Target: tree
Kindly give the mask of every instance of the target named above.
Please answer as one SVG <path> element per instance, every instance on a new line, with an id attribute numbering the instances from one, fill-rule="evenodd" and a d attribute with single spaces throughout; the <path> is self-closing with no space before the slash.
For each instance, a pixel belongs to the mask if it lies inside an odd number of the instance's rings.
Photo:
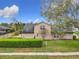
<path id="1" fill-rule="evenodd" d="M 11 28 L 14 29 L 14 35 L 16 35 L 21 34 L 23 30 L 24 24 L 20 22 L 14 24 L 13 25 L 12 23 Z"/>
<path id="2" fill-rule="evenodd" d="M 57 20 L 58 17 L 58 21 L 60 17 L 61 18 L 60 16 L 64 15 L 62 14 L 66 12 L 67 12 L 68 7 L 71 3 L 70 4 L 71 0 L 50 0 L 51 3 L 50 3 L 48 8 L 46 9 L 44 6 L 43 8 L 42 12 L 43 11 L 42 13 L 43 15 L 48 17 L 48 19 Z M 47 11 L 44 11 L 44 7 L 46 10 Z M 45 1 L 47 0 L 45 0 L 44 3 L 47 3 Z"/>
<path id="3" fill-rule="evenodd" d="M 11 18 L 12 22 L 10 25 L 10 26 L 14 31 L 13 35 L 17 35 L 21 33 L 23 30 L 24 24 L 23 23 L 18 21 L 18 20 L 15 19 L 17 18 Z"/>
<path id="4" fill-rule="evenodd" d="M 0 26 L 7 26 L 8 28 L 9 24 L 7 23 L 0 23 Z"/>
<path id="5" fill-rule="evenodd" d="M 76 0 L 43 0 L 43 5 L 42 5 L 42 14 L 44 17 L 47 17 L 50 20 L 54 21 L 54 24 L 58 24 L 59 26 L 57 26 L 60 30 L 61 28 L 64 29 L 66 27 L 67 28 L 67 26 L 65 26 L 65 25 L 70 25 L 70 27 L 72 27 L 75 26 L 75 24 L 78 24 L 78 23 L 75 23 L 78 20 L 78 17 L 77 16 L 78 16 L 79 4 L 78 4 L 79 2 L 76 2 Z M 50 1 L 50 4 L 47 1 Z M 71 25 L 69 23 L 73 23 Z M 64 26 L 60 26 L 64 24 Z M 70 22 L 71 20 L 72 22 Z M 46 7 L 48 7 L 46 8 Z M 69 27 L 68 28 L 69 28 Z M 72 29 L 71 30 L 72 30 Z"/>
<path id="6" fill-rule="evenodd" d="M 56 24 L 54 24 L 52 27 L 51 35 L 56 38 L 62 39 L 62 38 L 64 35 L 65 34 L 62 27 L 65 25 L 60 24 L 62 25 Z M 59 29 L 59 27 L 60 27 L 60 28 Z"/>

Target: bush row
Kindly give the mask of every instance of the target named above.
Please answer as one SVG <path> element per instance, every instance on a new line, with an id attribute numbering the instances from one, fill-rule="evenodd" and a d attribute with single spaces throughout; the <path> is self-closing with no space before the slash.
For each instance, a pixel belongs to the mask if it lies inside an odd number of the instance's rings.
<path id="1" fill-rule="evenodd" d="M 28 41 L 30 40 L 26 41 L 21 41 L 23 40 L 19 41 L 0 41 L 0 47 L 4 47 L 15 48 L 19 48 L 32 47 L 42 47 L 43 41 L 42 40 L 34 41 Z"/>

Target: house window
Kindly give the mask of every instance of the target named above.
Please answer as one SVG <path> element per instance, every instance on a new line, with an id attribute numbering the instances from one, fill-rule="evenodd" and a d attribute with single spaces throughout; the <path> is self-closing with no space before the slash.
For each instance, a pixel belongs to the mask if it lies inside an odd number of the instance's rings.
<path id="1" fill-rule="evenodd" d="M 40 27 L 41 30 L 45 30 L 45 26 L 43 25 L 41 26 Z"/>
<path id="2" fill-rule="evenodd" d="M 54 33 L 54 38 L 59 38 L 59 35 L 55 34 Z"/>

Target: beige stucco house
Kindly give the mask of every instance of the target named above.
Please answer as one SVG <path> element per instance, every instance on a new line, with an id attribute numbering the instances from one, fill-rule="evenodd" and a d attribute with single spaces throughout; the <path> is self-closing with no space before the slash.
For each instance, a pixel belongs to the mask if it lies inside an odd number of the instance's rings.
<path id="1" fill-rule="evenodd" d="M 22 35 L 23 37 L 28 38 L 42 38 L 45 37 L 43 38 L 49 40 L 58 39 L 73 39 L 73 33 L 71 32 L 64 32 L 66 33 L 61 35 L 55 34 L 51 34 L 51 31 L 53 31 L 52 26 L 50 24 L 43 22 L 39 22 L 41 23 L 33 24 L 29 25 L 29 27 L 26 26 L 23 34 Z"/>
<path id="2" fill-rule="evenodd" d="M 36 37 L 37 38 L 42 38 L 43 35 L 46 36 L 43 38 L 48 39 L 52 39 L 51 34 L 51 25 L 47 24 L 48 23 L 40 22 L 42 23 L 35 24 L 34 30 L 34 34 Z M 47 32 L 44 34 L 42 35 L 41 31 L 42 32 L 43 31 Z"/>

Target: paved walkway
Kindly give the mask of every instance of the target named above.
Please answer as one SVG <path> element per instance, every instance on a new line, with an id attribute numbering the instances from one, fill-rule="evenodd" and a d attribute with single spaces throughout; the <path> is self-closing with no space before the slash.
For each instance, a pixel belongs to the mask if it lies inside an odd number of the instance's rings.
<path id="1" fill-rule="evenodd" d="M 48 52 L 28 52 L 26 53 L 0 53 L 0 55 L 11 55 L 9 56 L 14 55 L 21 55 L 32 56 L 37 55 L 41 55 L 54 56 L 68 56 L 79 55 L 79 52 L 52 52 L 54 53 Z"/>

